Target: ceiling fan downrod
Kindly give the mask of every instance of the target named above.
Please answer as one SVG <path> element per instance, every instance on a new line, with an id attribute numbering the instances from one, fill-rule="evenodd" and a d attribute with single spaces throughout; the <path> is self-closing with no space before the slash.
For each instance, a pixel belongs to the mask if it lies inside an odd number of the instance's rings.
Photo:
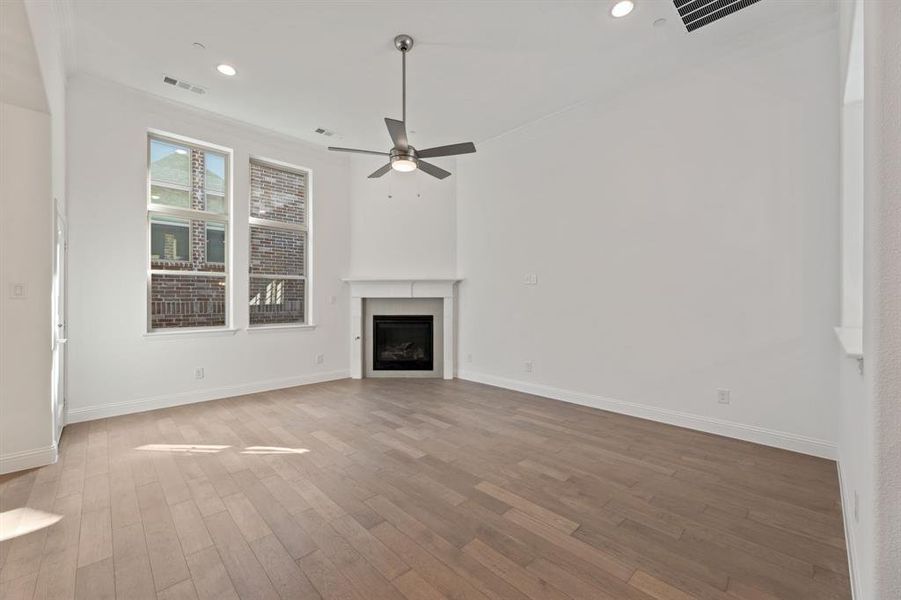
<path id="1" fill-rule="evenodd" d="M 414 44 L 414 41 L 412 37 L 406 34 L 399 34 L 394 38 L 395 47 L 402 53 L 402 121 L 406 123 L 406 55 L 412 48 Z"/>

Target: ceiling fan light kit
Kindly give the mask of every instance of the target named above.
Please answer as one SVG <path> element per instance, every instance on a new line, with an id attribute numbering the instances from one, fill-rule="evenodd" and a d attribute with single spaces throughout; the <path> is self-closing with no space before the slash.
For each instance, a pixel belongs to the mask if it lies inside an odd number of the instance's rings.
<path id="1" fill-rule="evenodd" d="M 388 156 L 389 162 L 371 174 L 368 178 L 378 178 L 393 170 L 400 172 L 411 172 L 418 169 L 438 179 L 443 179 L 451 175 L 451 173 L 435 165 L 421 159 L 426 158 L 450 156 L 476 152 L 473 142 L 466 142 L 421 150 L 417 150 L 408 143 L 406 125 L 406 54 L 413 48 L 414 40 L 410 35 L 401 34 L 394 37 L 394 44 L 402 56 L 402 119 L 398 120 L 385 117 L 385 123 L 394 146 L 387 152 L 337 147 L 328 147 L 332 151 L 346 152 Z"/>

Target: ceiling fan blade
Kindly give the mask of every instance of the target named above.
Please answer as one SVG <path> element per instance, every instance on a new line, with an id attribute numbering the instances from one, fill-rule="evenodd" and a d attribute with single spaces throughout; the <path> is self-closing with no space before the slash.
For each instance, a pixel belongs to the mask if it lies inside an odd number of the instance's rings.
<path id="1" fill-rule="evenodd" d="M 402 150 L 408 148 L 408 143 L 405 125 L 403 121 L 387 118 L 385 118 L 385 122 L 392 140 L 395 147 Z"/>
<path id="2" fill-rule="evenodd" d="M 368 176 L 368 178 L 377 178 L 383 176 L 391 170 L 391 162 L 378 169 Z"/>
<path id="3" fill-rule="evenodd" d="M 460 143 L 426 149 L 417 151 L 417 156 L 421 158 L 426 158 L 448 156 L 472 153 L 476 152 L 475 145 L 471 142 Z"/>
<path id="4" fill-rule="evenodd" d="M 418 168 L 426 173 L 435 177 L 439 179 L 443 179 L 451 175 L 451 173 L 433 164 L 421 160 L 417 160 Z"/>
<path id="5" fill-rule="evenodd" d="M 328 150 L 332 151 L 345 152 L 356 153 L 369 154 L 376 155 L 389 156 L 389 153 L 385 152 L 358 149 L 339 147 L 328 147 Z"/>

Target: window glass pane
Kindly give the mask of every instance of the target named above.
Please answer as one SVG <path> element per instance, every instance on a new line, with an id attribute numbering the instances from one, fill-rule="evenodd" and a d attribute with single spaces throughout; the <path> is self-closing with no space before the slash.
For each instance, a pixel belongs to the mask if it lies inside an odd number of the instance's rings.
<path id="1" fill-rule="evenodd" d="M 226 280 L 224 276 L 173 274 L 151 274 L 150 325 L 152 329 L 194 327 L 225 326 L 226 322 L 225 314 Z"/>
<path id="2" fill-rule="evenodd" d="M 151 181 L 155 183 L 168 183 L 187 188 L 191 185 L 190 151 L 188 147 L 158 140 L 150 139 L 150 161 Z"/>
<path id="3" fill-rule="evenodd" d="M 305 234 L 302 232 L 255 226 L 250 226 L 251 245 L 250 258 L 250 274 L 305 275 Z"/>
<path id="4" fill-rule="evenodd" d="M 225 193 L 226 185 L 225 173 L 226 163 L 226 159 L 224 155 L 208 152 L 204 152 L 204 159 L 205 168 L 204 173 L 204 188 L 205 210 L 223 215 L 226 211 Z"/>
<path id="5" fill-rule="evenodd" d="M 306 217 L 306 188 L 307 178 L 305 174 L 286 170 L 278 169 L 256 162 L 251 162 L 251 216 L 284 223 L 304 224 Z"/>
<path id="6" fill-rule="evenodd" d="M 249 300 L 250 325 L 297 323 L 304 322 L 304 307 L 305 281 L 293 279 L 275 279 L 250 277 Z"/>
<path id="7" fill-rule="evenodd" d="M 206 229 L 206 259 L 207 263 L 225 264 L 225 253 L 226 249 L 225 240 L 225 226 L 216 224 L 207 224 Z"/>
<path id="8" fill-rule="evenodd" d="M 151 185 L 151 203 L 163 204 L 183 208 L 190 208 L 191 203 L 189 191 L 166 187 L 158 185 Z"/>
<path id="9" fill-rule="evenodd" d="M 153 216 L 151 220 L 151 256 L 153 268 L 170 268 L 174 262 L 191 262 L 191 225 L 190 221 L 159 216 Z"/>
<path id="10" fill-rule="evenodd" d="M 206 191 L 205 196 L 205 203 L 207 211 L 219 214 L 224 214 L 226 211 L 225 196 L 220 194 L 214 194 Z"/>
<path id="11" fill-rule="evenodd" d="M 204 187 L 206 191 L 220 194 L 224 194 L 225 188 L 225 155 L 217 154 L 210 152 L 204 152 L 205 162 L 205 170 Z"/>

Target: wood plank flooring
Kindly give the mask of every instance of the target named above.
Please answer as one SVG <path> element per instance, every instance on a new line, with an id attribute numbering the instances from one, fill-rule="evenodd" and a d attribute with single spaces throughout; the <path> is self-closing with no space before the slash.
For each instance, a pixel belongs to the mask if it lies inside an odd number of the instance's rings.
<path id="1" fill-rule="evenodd" d="M 0 479 L 0 511 L 25 507 L 63 517 L 54 524 L 0 543 L 0 598 L 13 599 L 330 599 L 491 600 L 550 599 L 679 600 L 850 599 L 847 563 L 835 463 L 824 460 L 463 381 L 381 379 L 331 382 L 66 426 L 58 464 Z"/>

